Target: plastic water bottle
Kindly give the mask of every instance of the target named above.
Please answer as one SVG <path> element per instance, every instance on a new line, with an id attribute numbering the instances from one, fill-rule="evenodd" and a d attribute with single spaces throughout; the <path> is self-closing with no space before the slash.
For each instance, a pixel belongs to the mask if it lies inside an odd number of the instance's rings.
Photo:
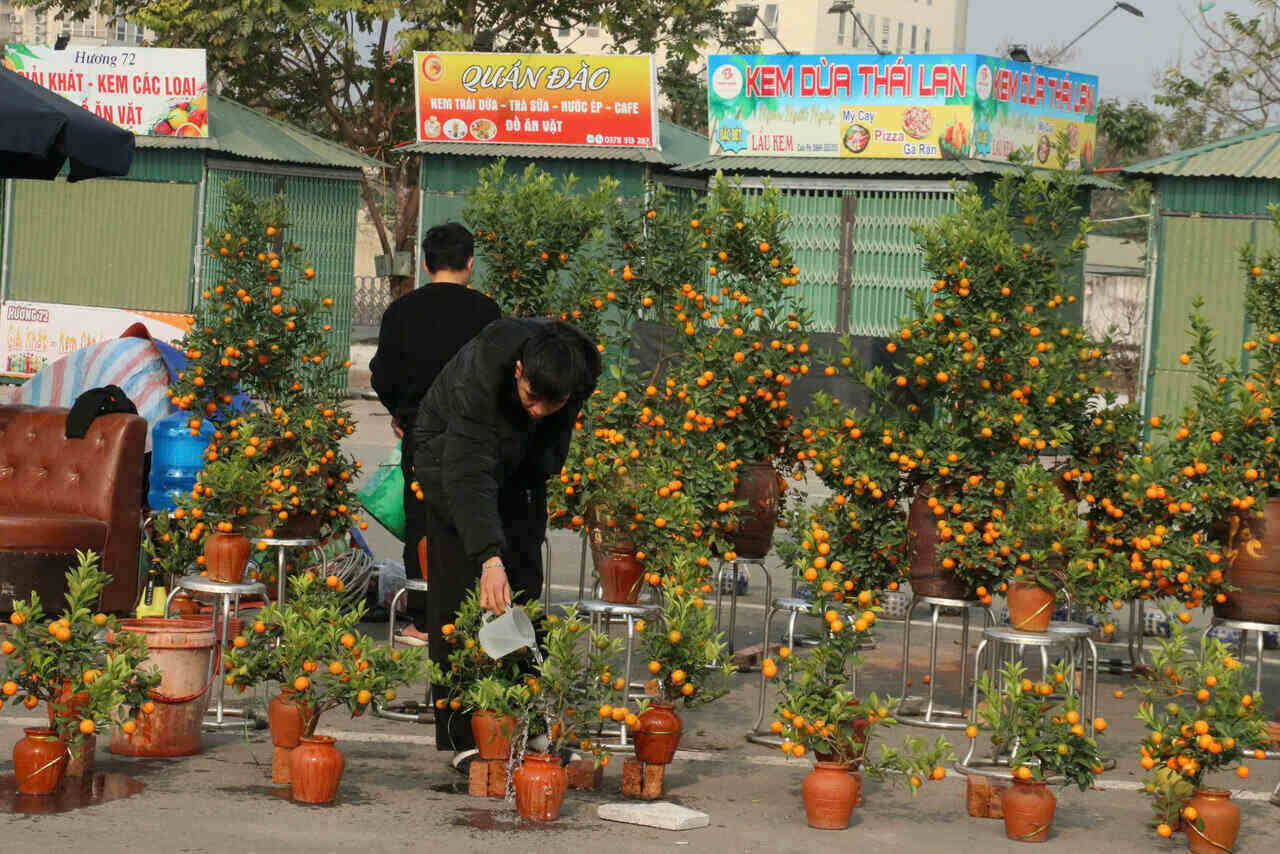
<path id="1" fill-rule="evenodd" d="M 189 494 L 204 464 L 204 452 L 214 433 L 214 426 L 208 421 L 203 419 L 197 435 L 191 435 L 189 424 L 194 415 L 190 412 L 178 411 L 157 421 L 152 428 L 152 460 L 148 501 L 153 510 L 166 512 L 175 509 L 177 493 Z"/>

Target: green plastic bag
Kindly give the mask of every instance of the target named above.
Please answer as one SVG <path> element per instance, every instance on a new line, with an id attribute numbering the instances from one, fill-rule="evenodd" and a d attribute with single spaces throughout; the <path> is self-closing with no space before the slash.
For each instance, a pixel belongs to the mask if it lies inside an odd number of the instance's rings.
<path id="1" fill-rule="evenodd" d="M 398 539 L 404 541 L 406 524 L 403 499 L 405 485 L 401 465 L 402 451 L 398 444 L 358 493 L 365 511 Z"/>

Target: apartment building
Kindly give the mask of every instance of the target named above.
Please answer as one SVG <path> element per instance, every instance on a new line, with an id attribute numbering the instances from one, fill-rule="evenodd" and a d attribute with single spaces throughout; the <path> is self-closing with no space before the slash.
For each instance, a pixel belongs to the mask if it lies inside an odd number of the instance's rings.
<path id="1" fill-rule="evenodd" d="M 802 54 L 837 53 L 906 53 L 958 53 L 966 51 L 968 0 L 818 0 L 781 0 L 746 4 L 738 0 L 727 0 L 725 6 L 733 11 L 746 5 L 755 8 L 753 28 L 763 54 L 787 52 Z M 555 34 L 562 51 L 578 53 L 604 53 L 609 42 L 606 34 L 593 26 L 564 27 Z"/>
<path id="2" fill-rule="evenodd" d="M 142 45 L 149 35 L 135 25 L 124 21 L 115 21 L 95 12 L 83 21 L 62 21 L 55 12 L 38 13 L 30 8 L 20 8 L 5 0 L 0 0 L 0 43 L 53 44 L 64 33 L 70 38 L 69 44 L 94 46 L 113 45 Z"/>

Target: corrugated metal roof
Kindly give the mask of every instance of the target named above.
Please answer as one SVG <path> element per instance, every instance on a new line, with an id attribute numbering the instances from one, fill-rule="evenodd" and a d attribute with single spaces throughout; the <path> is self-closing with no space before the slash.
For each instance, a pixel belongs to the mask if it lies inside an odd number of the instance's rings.
<path id="1" fill-rule="evenodd" d="M 876 176 L 954 176 L 963 177 L 991 174 L 1015 174 L 1021 169 L 1013 164 L 976 160 L 869 158 L 771 157 L 733 155 L 709 157 L 679 168 L 678 172 L 709 174 L 718 171 L 737 173 L 759 173 L 837 177 Z M 1083 184 L 1094 188 L 1117 189 L 1118 185 L 1095 175 L 1083 175 Z M 1060 174 L 1055 170 L 1035 169 L 1033 173 L 1044 178 Z"/>
<path id="2" fill-rule="evenodd" d="M 593 146 L 548 145 L 506 143 L 419 142 L 399 147 L 394 152 L 486 157 L 512 157 L 558 159 L 605 160 L 677 166 L 707 155 L 708 141 L 705 136 L 666 121 L 660 121 L 660 142 L 663 150 Z"/>
<path id="3" fill-rule="evenodd" d="M 1122 171 L 1127 174 L 1164 175 L 1187 177 L 1209 177 L 1222 176 L 1240 178 L 1280 179 L 1280 125 L 1278 125 L 1124 167 Z"/>
<path id="4" fill-rule="evenodd" d="M 207 150 L 250 159 L 316 166 L 354 169 L 384 166 L 382 162 L 273 118 L 224 97 L 209 96 L 208 102 L 211 137 L 205 138 L 186 138 L 155 136 L 141 136 L 136 138 L 138 148 L 169 148 Z"/>

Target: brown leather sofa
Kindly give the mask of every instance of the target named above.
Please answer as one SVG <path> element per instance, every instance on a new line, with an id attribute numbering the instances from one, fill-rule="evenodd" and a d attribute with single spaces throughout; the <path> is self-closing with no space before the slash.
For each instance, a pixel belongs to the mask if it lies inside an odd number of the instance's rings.
<path id="1" fill-rule="evenodd" d="M 140 520 L 143 501 L 143 463 L 147 425 L 138 415 L 115 413 L 96 417 L 82 440 L 65 438 L 66 408 L 0 405 L 0 612 L 11 611 L 13 599 L 23 599 L 36 589 L 48 612 L 64 606 L 65 572 L 76 564 L 75 550 L 91 549 L 101 555 L 101 567 L 114 578 L 103 592 L 99 605 L 104 611 L 127 612 L 135 608 L 139 587 Z"/>

